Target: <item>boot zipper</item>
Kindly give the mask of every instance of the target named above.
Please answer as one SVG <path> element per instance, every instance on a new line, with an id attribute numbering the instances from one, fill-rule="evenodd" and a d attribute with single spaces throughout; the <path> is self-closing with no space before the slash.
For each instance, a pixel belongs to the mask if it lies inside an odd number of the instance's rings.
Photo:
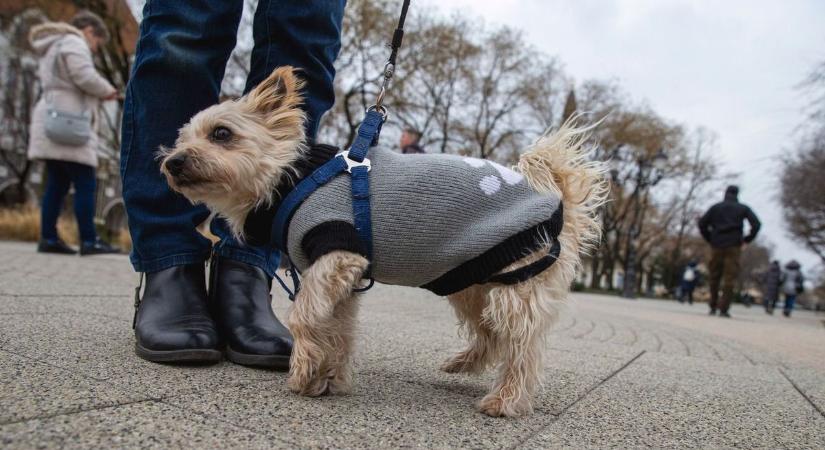
<path id="1" fill-rule="evenodd" d="M 136 325 L 137 316 L 139 308 L 141 301 L 140 294 L 142 289 L 144 276 L 145 275 L 142 271 L 139 274 L 139 284 L 135 289 L 134 304 L 135 312 L 134 312 L 132 328 L 135 329 Z"/>

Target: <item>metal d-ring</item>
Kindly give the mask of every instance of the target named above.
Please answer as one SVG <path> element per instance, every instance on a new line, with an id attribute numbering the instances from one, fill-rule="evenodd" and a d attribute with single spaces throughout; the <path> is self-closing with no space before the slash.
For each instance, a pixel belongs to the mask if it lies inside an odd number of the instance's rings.
<path id="1" fill-rule="evenodd" d="M 379 102 L 367 108 L 366 112 L 374 111 L 378 111 L 382 116 L 382 122 L 386 121 L 388 117 L 388 109 Z M 379 99 L 380 101 L 380 97 L 379 95 Z"/>
<path id="2" fill-rule="evenodd" d="M 339 152 L 336 156 L 342 156 L 347 166 L 346 170 L 348 173 L 352 173 L 352 169 L 356 167 L 366 167 L 368 172 L 371 170 L 371 163 L 369 159 L 365 158 L 361 162 L 354 160 L 349 157 L 349 150 Z"/>

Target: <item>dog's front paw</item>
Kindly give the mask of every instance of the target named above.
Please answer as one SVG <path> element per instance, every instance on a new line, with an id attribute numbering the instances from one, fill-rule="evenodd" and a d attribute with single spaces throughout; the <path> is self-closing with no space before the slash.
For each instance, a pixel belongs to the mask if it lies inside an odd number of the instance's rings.
<path id="1" fill-rule="evenodd" d="M 305 396 L 312 397 L 317 397 L 325 394 L 329 392 L 329 379 L 324 376 L 311 376 L 301 373 L 291 373 L 287 381 L 287 387 L 294 393 Z"/>
<path id="2" fill-rule="evenodd" d="M 329 393 L 335 395 L 341 395 L 350 394 L 352 387 L 352 370 L 348 367 L 340 367 L 333 372 L 329 379 Z"/>
<path id="3" fill-rule="evenodd" d="M 523 396 L 517 399 L 506 400 L 501 397 L 500 393 L 496 392 L 487 395 L 479 401 L 478 406 L 479 411 L 491 417 L 516 417 L 528 415 L 533 412 L 532 404 L 529 398 Z"/>
<path id="4" fill-rule="evenodd" d="M 311 355 L 315 354 L 311 350 L 315 348 L 303 341 L 297 340 L 293 348 L 293 351 L 287 383 L 287 387 L 293 392 L 300 395 L 315 397 L 325 394 L 328 390 L 328 376 L 322 369 L 318 362 L 320 358 L 306 357 L 301 357 L 302 354 Z"/>

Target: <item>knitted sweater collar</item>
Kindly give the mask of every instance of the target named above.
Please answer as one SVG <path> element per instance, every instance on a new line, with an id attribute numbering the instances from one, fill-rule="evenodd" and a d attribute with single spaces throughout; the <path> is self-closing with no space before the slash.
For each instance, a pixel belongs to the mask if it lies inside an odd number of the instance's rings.
<path id="1" fill-rule="evenodd" d="M 311 174 L 318 168 L 333 158 L 341 150 L 337 147 L 325 144 L 312 144 L 304 154 L 293 165 L 294 171 L 284 174 L 273 192 L 273 202 L 267 207 L 262 207 L 254 210 L 249 213 L 244 224 L 244 233 L 247 245 L 262 246 L 271 243 L 271 228 L 273 220 L 283 198 L 303 179 Z"/>

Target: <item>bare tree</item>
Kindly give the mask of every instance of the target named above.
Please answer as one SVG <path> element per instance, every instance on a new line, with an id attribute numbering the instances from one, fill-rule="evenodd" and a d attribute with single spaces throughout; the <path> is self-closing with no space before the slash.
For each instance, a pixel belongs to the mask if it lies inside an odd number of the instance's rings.
<path id="1" fill-rule="evenodd" d="M 441 153 L 454 153 L 509 160 L 530 140 L 556 121 L 555 112 L 561 99 L 559 63 L 531 49 L 519 33 L 508 27 L 500 27 L 487 30 L 482 22 L 456 14 L 444 18 L 428 10 L 415 10 L 408 20 L 406 36 L 398 58 L 397 73 L 386 101 L 393 119 L 386 125 L 389 130 L 410 126 L 423 132 L 423 144 Z M 336 81 L 337 103 L 325 120 L 322 137 L 345 146 L 351 143 L 366 108 L 372 104 L 377 96 L 383 67 L 388 55 L 386 44 L 392 35 L 398 4 L 384 0 L 354 0 L 348 5 L 344 22 L 343 46 L 337 65 L 338 77 Z"/>
<path id="2" fill-rule="evenodd" d="M 387 44 L 394 28 L 393 20 L 396 4 L 388 0 L 351 0 L 345 11 L 342 40 L 342 48 L 336 64 L 336 101 L 333 110 L 324 118 L 321 137 L 346 147 L 352 143 L 365 110 L 376 98 L 384 64 L 388 55 Z M 399 56 L 401 70 L 395 77 L 406 77 L 410 66 L 410 42 L 417 41 L 408 36 Z M 408 19 L 409 24 L 416 23 L 416 16 L 412 15 Z"/>
<path id="3" fill-rule="evenodd" d="M 527 71 L 532 60 L 532 50 L 526 49 L 526 44 L 520 34 L 508 28 L 502 28 L 484 37 L 482 47 L 486 50 L 479 59 L 470 79 L 468 96 L 473 108 L 467 108 L 467 120 L 460 124 L 456 131 L 462 136 L 467 144 L 465 152 L 481 158 L 490 158 L 496 153 L 500 155 L 505 152 L 512 153 L 518 150 L 524 142 L 524 131 L 514 116 L 521 104 L 527 87 L 521 75 Z"/>
<path id="4" fill-rule="evenodd" d="M 796 155 L 787 159 L 784 164 L 781 176 L 781 198 L 785 219 L 789 227 L 791 236 L 800 242 L 817 255 L 825 264 L 825 183 L 822 179 L 822 175 L 825 171 L 825 128 L 820 134 L 807 138 Z"/>
<path id="5" fill-rule="evenodd" d="M 680 126 L 669 123 L 645 105 L 634 105 L 614 83 L 587 82 L 582 85 L 577 96 L 578 110 L 587 113 L 590 120 L 600 124 L 595 134 L 598 158 L 611 161 L 612 168 L 611 175 L 612 182 L 611 201 L 602 209 L 603 241 L 599 249 L 591 259 L 591 287 L 598 289 L 606 278 L 608 288 L 613 289 L 614 269 L 620 265 L 625 273 L 631 270 L 641 274 L 646 259 L 655 259 L 654 249 L 645 247 L 647 243 L 661 242 L 661 235 L 666 232 L 675 215 L 676 208 L 657 204 L 659 195 L 651 190 L 649 185 L 676 177 L 684 148 L 684 131 Z M 667 164 L 654 175 L 649 172 L 661 150 L 666 150 L 668 157 Z M 646 220 L 658 214 L 660 218 L 655 222 Z"/>
<path id="6" fill-rule="evenodd" d="M 800 137 L 796 153 L 784 161 L 780 182 L 783 211 L 791 236 L 818 256 L 825 264 L 825 183 L 822 179 L 822 174 L 825 167 L 825 61 L 818 63 L 799 87 L 812 99 L 807 107 L 809 114 L 800 127 Z"/>
<path id="7" fill-rule="evenodd" d="M 667 255 L 662 264 L 663 278 L 666 286 L 671 289 L 677 285 L 682 268 L 687 262 L 683 254 L 684 242 L 688 235 L 696 235 L 696 220 L 703 212 L 697 208 L 701 205 L 698 199 L 708 194 L 708 189 L 718 177 L 717 163 L 713 158 L 716 148 L 716 135 L 704 128 L 698 128 L 685 138 L 686 151 L 681 155 L 683 160 L 677 165 L 679 172 L 673 187 L 676 191 L 671 201 L 676 215 L 675 225 L 667 246 Z"/>

